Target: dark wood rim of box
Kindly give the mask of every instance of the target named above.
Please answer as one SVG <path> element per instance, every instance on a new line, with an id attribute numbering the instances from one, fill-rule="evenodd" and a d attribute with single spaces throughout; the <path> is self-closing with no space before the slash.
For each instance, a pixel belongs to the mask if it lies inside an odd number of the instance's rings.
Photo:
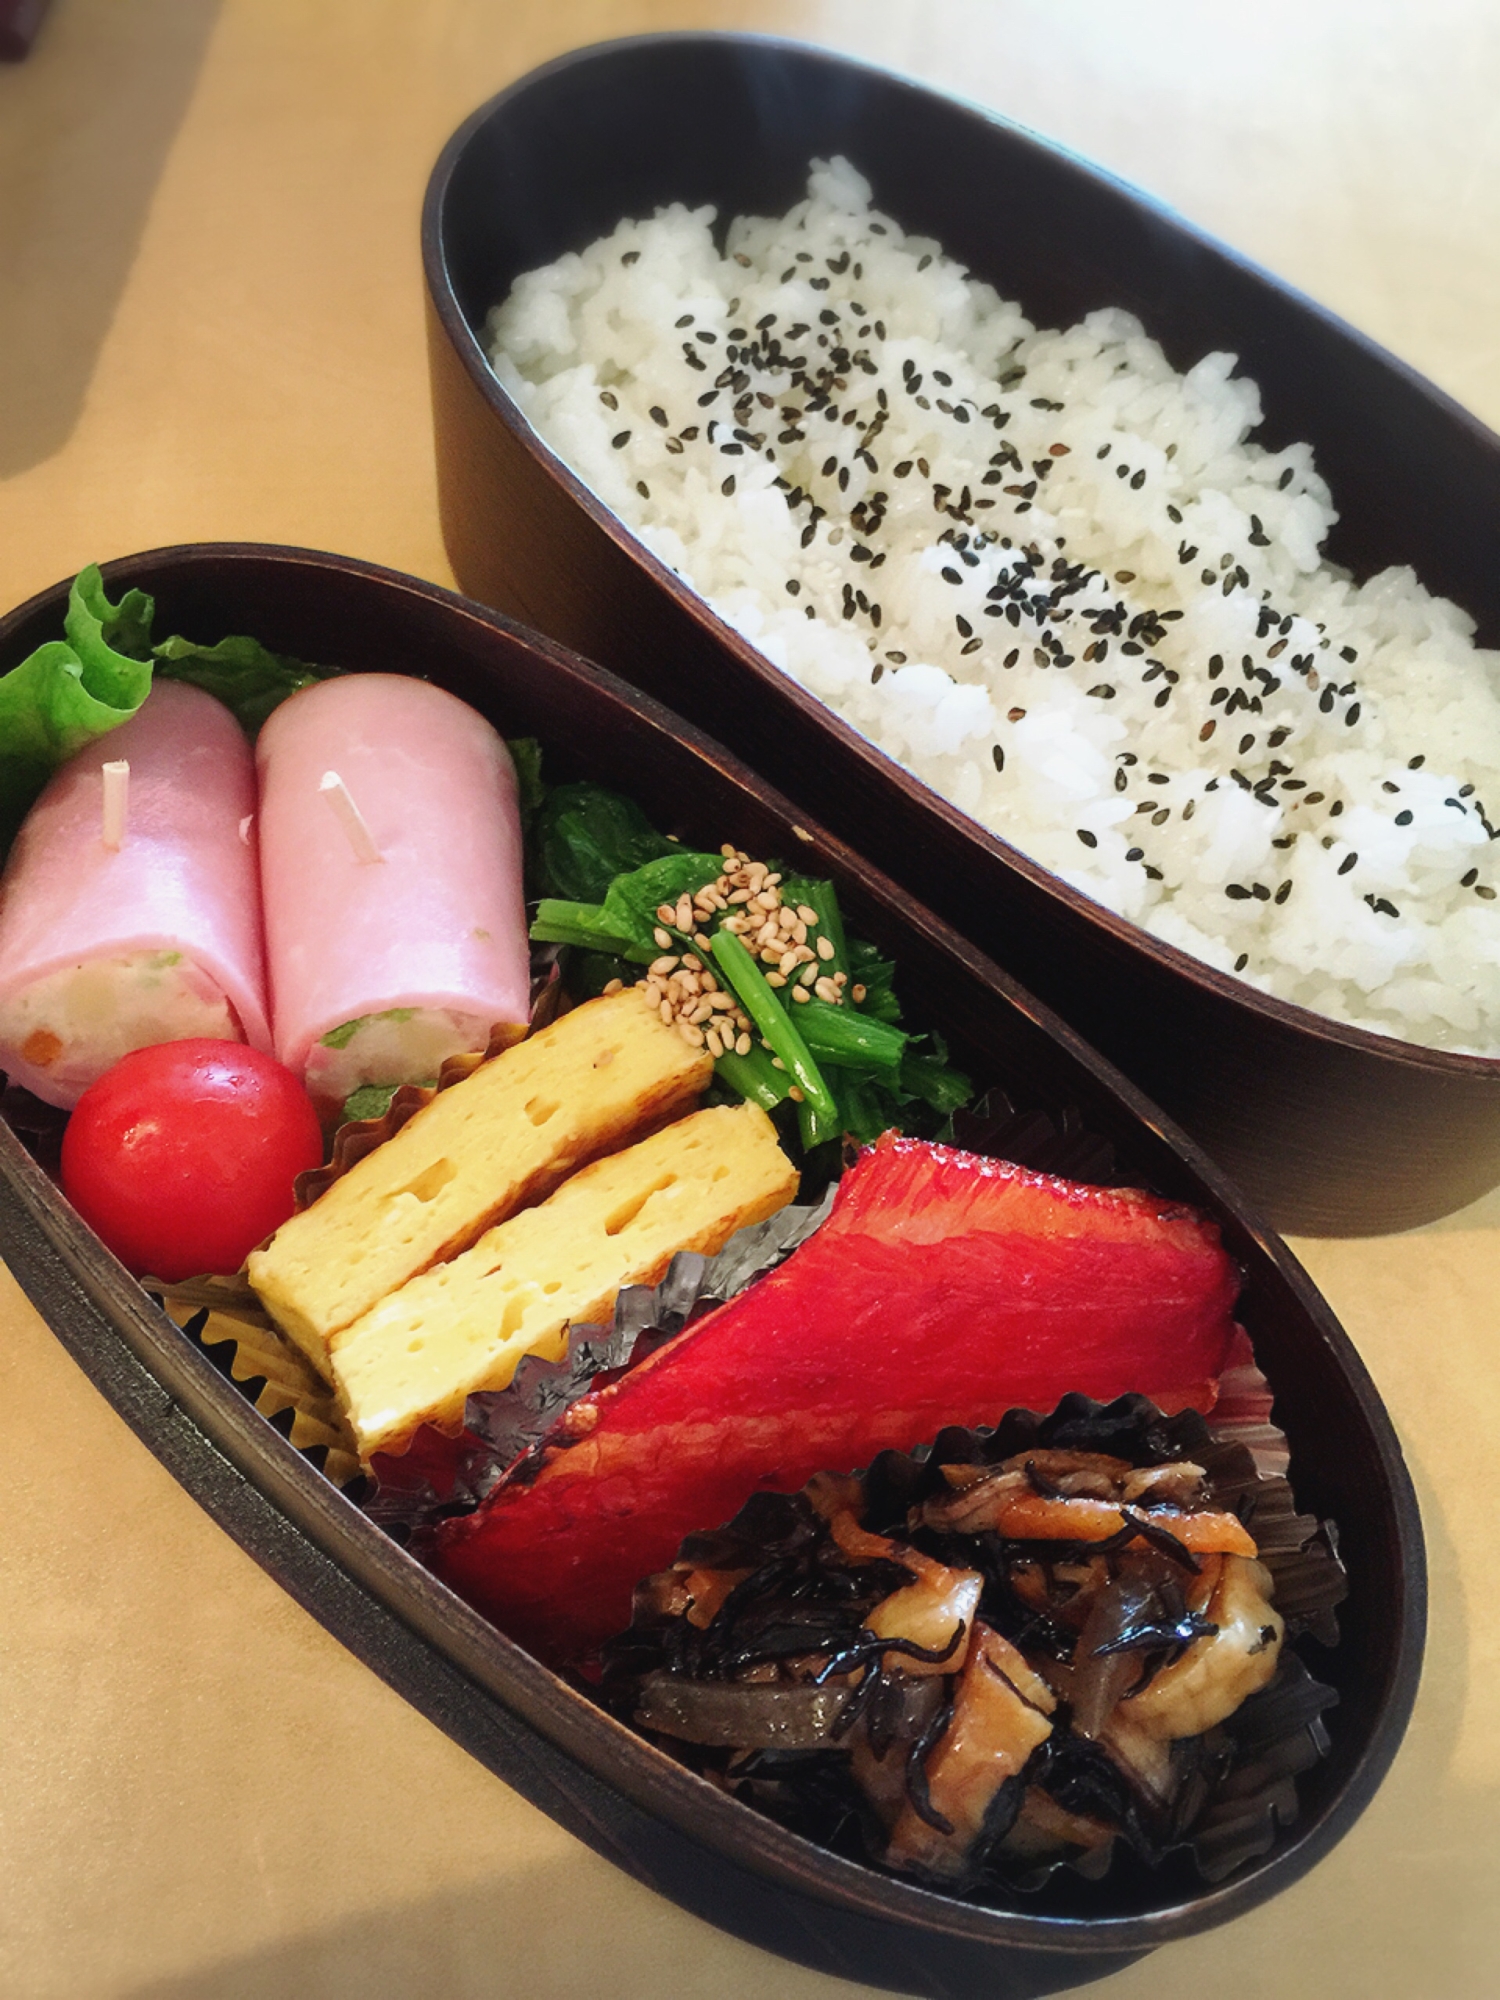
<path id="1" fill-rule="evenodd" d="M 205 640 L 254 616 L 267 644 L 340 663 L 427 672 L 532 724 L 545 716 L 587 753 L 628 740 L 635 771 L 690 770 L 720 808 L 731 800 L 754 823 L 749 836 L 792 843 L 838 880 L 856 921 L 898 940 L 911 986 L 952 995 L 959 1038 L 1005 1045 L 1055 1102 L 1059 1090 L 1123 1151 L 1132 1174 L 1213 1211 L 1247 1276 L 1242 1312 L 1280 1396 L 1278 1415 L 1305 1470 L 1303 1501 L 1321 1513 L 1338 1504 L 1357 1591 L 1327 1674 L 1342 1686 L 1332 1757 L 1305 1781 L 1303 1816 L 1266 1857 L 1229 1883 L 1138 1914 L 1090 1917 L 1006 1913 L 953 1901 L 825 1854 L 717 1793 L 532 1660 L 411 1559 L 322 1478 L 159 1311 L 67 1205 L 7 1127 L 0 1126 L 0 1253 L 83 1369 L 193 1496 L 330 1631 L 480 1760 L 599 1851 L 706 1919 L 807 1964 L 904 1991 L 1042 1993 L 1114 1969 L 1142 1951 L 1237 1916 L 1300 1876 L 1345 1833 L 1378 1787 L 1405 1731 L 1419 1678 L 1427 1612 L 1425 1550 L 1414 1492 L 1390 1421 L 1355 1349 L 1296 1262 L 1213 1165 L 1098 1055 L 987 960 L 697 730 L 577 656 L 454 594 L 368 563 L 304 550 L 245 544 L 204 544 L 153 551 L 104 565 L 111 590 L 138 583 Z M 58 629 L 67 586 L 56 585 L 0 621 L 0 672 Z M 1343 1435 L 1350 1462 L 1317 1470 L 1316 1443 L 1331 1427 Z"/>
<path id="2" fill-rule="evenodd" d="M 933 793 L 805 690 L 780 673 L 641 543 L 541 439 L 493 373 L 478 339 L 476 302 L 462 300 L 449 257 L 447 209 L 452 183 L 476 137 L 531 93 L 583 72 L 673 56 L 743 51 L 756 60 L 840 75 L 922 105 L 939 104 L 953 121 L 989 129 L 1014 151 L 1047 158 L 1049 173 L 1079 201 L 1105 201 L 1141 228 L 1168 229 L 1203 267 L 1256 288 L 1317 327 L 1493 456 L 1496 493 L 1500 498 L 1500 441 L 1451 399 L 1330 313 L 1136 191 L 999 116 L 870 65 L 770 36 L 683 33 L 628 38 L 570 52 L 532 72 L 479 108 L 450 139 L 433 170 L 423 211 L 422 238 L 431 318 L 470 390 L 510 437 L 512 468 L 523 454 L 612 547 L 612 584 L 633 573 L 632 584 L 667 598 L 683 628 L 702 636 L 705 661 L 715 653 L 732 657 L 739 672 L 802 727 L 832 737 L 839 752 L 943 825 L 949 856 L 963 843 L 981 868 L 996 862 L 1069 913 L 1074 924 L 1149 962 L 1159 974 L 1195 990 L 1217 1013 L 1239 1018 L 1245 1033 L 1300 1045 L 1302 1060 L 1357 1058 L 1368 1076 L 1401 1074 L 1408 1087 L 1500 1092 L 1500 1058 L 1431 1049 L 1328 1018 L 1266 994 L 1163 941 L 1087 897 Z M 444 524 L 461 583 L 476 586 L 464 556 L 476 530 L 454 520 L 445 495 Z M 1415 1214 L 1379 1222 L 1378 1227 L 1409 1226 Z"/>

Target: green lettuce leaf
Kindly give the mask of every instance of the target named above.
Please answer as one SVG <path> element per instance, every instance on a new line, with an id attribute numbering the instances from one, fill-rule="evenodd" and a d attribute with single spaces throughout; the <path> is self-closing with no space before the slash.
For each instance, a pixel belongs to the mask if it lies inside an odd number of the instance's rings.
<path id="1" fill-rule="evenodd" d="M 153 649 L 150 638 L 155 603 L 147 593 L 131 588 L 117 603 L 109 600 L 97 565 L 82 569 L 70 588 L 63 639 L 45 642 L 0 679 L 0 860 L 50 774 L 74 754 L 130 719 L 146 699 L 155 672 L 197 686 L 226 704 L 252 739 L 269 713 L 288 693 L 337 671 L 273 653 L 251 637 L 231 636 L 208 648 L 174 635 Z"/>
<path id="2" fill-rule="evenodd" d="M 107 599 L 97 565 L 82 571 L 71 587 L 65 623 L 66 639 L 46 642 L 0 679 L 0 854 L 4 851 L 49 775 L 66 759 L 129 719 L 143 702 L 151 684 L 152 666 L 142 655 L 148 644 L 153 601 L 141 591 L 130 590 L 117 605 Z"/>

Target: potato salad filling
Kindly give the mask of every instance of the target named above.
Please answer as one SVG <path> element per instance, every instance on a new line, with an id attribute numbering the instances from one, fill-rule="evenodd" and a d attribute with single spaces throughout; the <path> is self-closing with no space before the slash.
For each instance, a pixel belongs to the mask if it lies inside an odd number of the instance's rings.
<path id="1" fill-rule="evenodd" d="M 197 1037 L 242 1041 L 241 1024 L 220 986 L 182 951 L 170 949 L 119 953 L 90 958 L 45 975 L 0 1002 L 0 1046 L 11 1048 L 60 1087 L 76 1095 L 127 1054 L 139 1048 Z"/>

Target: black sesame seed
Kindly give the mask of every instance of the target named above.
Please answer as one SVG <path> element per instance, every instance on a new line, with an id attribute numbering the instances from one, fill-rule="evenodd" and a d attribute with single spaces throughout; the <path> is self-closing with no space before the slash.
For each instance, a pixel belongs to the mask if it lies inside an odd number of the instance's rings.
<path id="1" fill-rule="evenodd" d="M 1340 862 L 1337 872 L 1341 877 L 1351 871 L 1357 863 L 1358 857 L 1356 852 L 1352 851 Z"/>
<path id="2" fill-rule="evenodd" d="M 1235 883 L 1226 884 L 1225 893 L 1227 897 L 1233 900 L 1250 900 L 1253 892 L 1243 885 Z"/>
<path id="3" fill-rule="evenodd" d="M 1248 953 L 1241 953 L 1235 961 L 1233 970 L 1237 973 L 1242 972 L 1248 964 Z"/>
<path id="4" fill-rule="evenodd" d="M 1085 828 L 1076 829 L 1078 840 L 1089 849 L 1097 848 L 1098 843 L 1097 836 L 1091 831 Z"/>

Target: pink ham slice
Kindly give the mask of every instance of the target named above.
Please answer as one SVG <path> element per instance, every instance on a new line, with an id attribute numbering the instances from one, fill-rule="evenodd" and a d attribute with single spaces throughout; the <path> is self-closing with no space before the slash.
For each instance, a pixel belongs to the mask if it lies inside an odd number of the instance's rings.
<path id="1" fill-rule="evenodd" d="M 317 1065 L 327 1059 L 324 1038 L 360 1021 L 410 1010 L 451 1015 L 472 1025 L 463 1046 L 483 1048 L 493 1025 L 527 1020 L 529 975 L 516 778 L 505 744 L 488 722 L 459 699 L 423 681 L 396 675 L 349 673 L 304 689 L 277 708 L 261 730 L 257 754 L 261 791 L 259 830 L 276 1054 L 318 1093 Z M 341 778 L 381 857 L 362 860 L 320 786 L 329 771 Z M 361 1081 L 417 1081 L 417 1076 L 383 1075 Z"/>
<path id="2" fill-rule="evenodd" d="M 256 861 L 245 820 L 256 810 L 252 752 L 232 714 L 214 698 L 184 684 L 158 682 L 135 717 L 67 762 L 51 779 L 17 836 L 0 888 L 0 1068 L 47 1102 L 71 1108 L 87 1084 L 122 1055 L 119 1013 L 100 1015 L 96 1034 L 58 1035 L 27 1010 L 43 983 L 98 962 L 101 985 L 150 976 L 152 959 L 181 1004 L 232 1010 L 220 1032 L 270 1050 Z M 118 851 L 103 844 L 102 765 L 118 759 L 130 764 L 126 832 Z M 176 1032 L 148 1032 L 138 1045 L 207 1032 L 197 1011 Z"/>

